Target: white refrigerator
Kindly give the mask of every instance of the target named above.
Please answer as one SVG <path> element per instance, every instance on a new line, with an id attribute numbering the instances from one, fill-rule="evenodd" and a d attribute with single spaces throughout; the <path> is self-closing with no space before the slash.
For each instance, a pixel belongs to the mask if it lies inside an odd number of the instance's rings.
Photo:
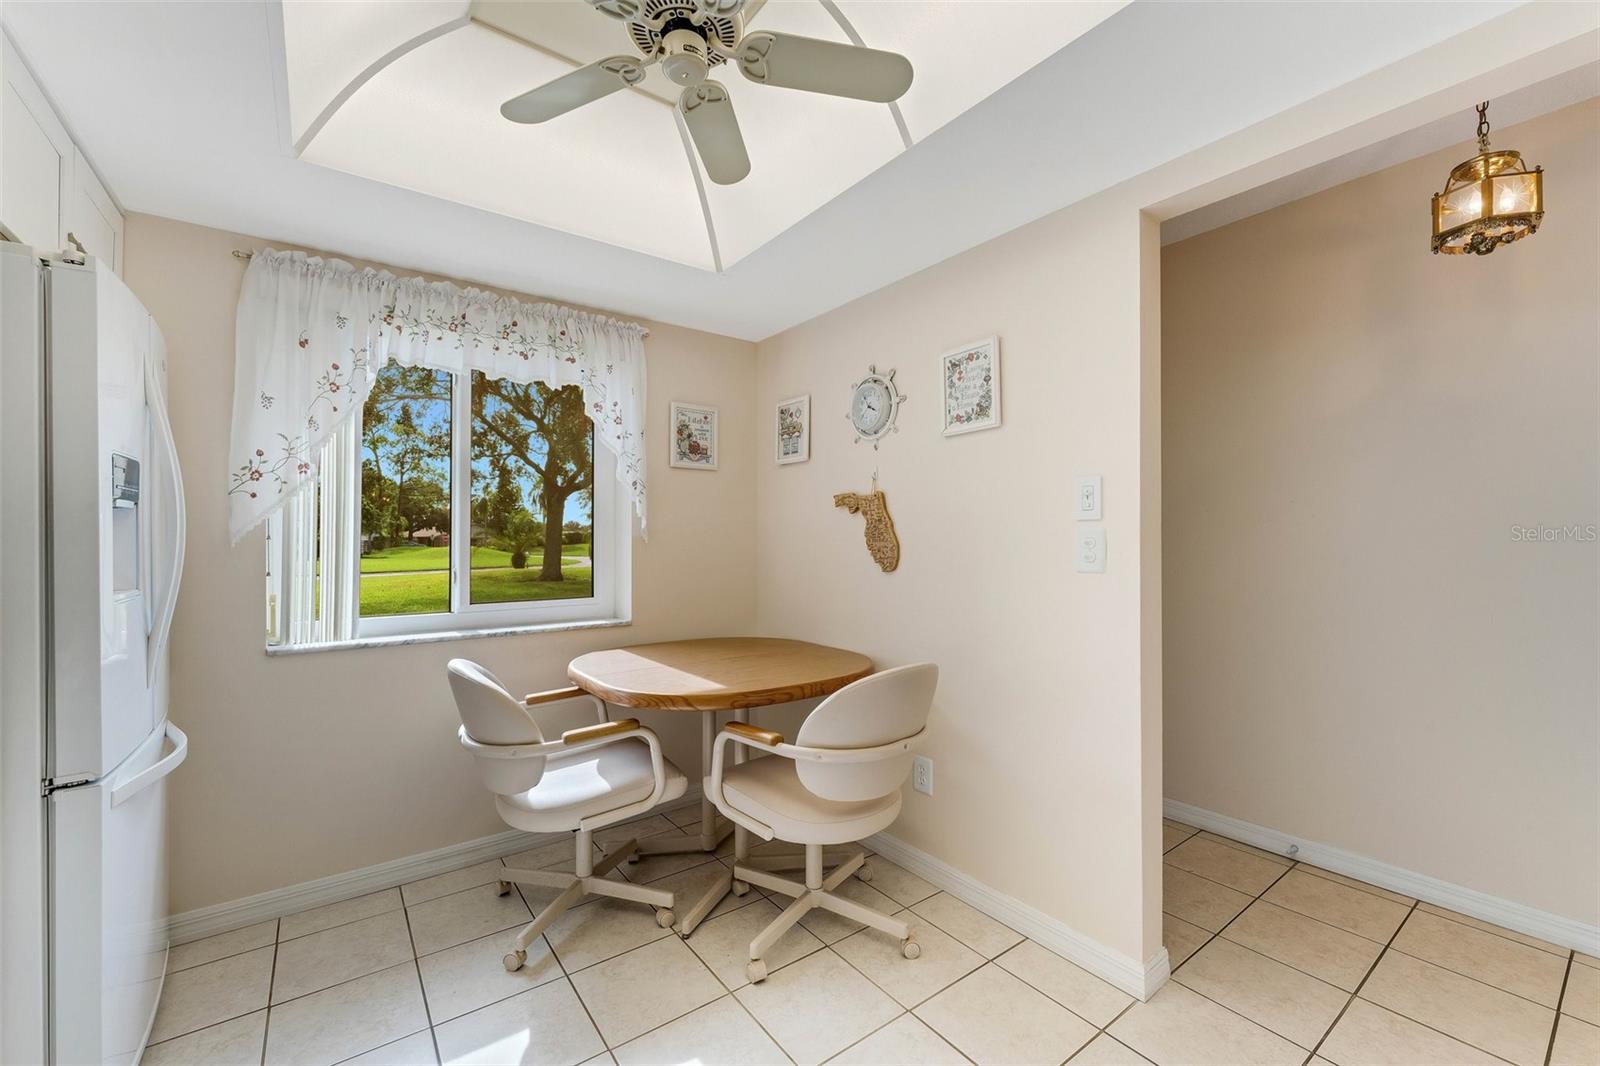
<path id="1" fill-rule="evenodd" d="M 79 254 L 48 255 L 18 244 L 0 243 L 0 695 L 0 847 L 0 1061 L 134 1064 L 142 1054 L 163 981 L 167 946 L 166 783 L 187 754 L 187 738 L 167 717 L 167 643 L 184 555 L 184 512 L 181 482 L 165 401 L 165 347 L 152 318 L 111 269 Z"/>

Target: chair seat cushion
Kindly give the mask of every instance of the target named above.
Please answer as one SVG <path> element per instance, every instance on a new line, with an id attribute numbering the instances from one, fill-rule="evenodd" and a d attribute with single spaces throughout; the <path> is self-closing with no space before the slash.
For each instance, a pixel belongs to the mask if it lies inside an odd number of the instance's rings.
<path id="1" fill-rule="evenodd" d="M 632 740 L 609 744 L 570 755 L 550 757 L 537 786 L 517 795 L 497 797 L 497 809 L 507 824 L 524 831 L 545 832 L 577 829 L 581 819 L 624 807 L 649 797 L 654 786 L 649 748 L 644 741 Z M 686 776 L 664 758 L 665 789 L 659 801 L 676 799 L 686 791 Z"/>
<path id="2" fill-rule="evenodd" d="M 901 795 L 898 789 L 884 797 L 863 801 L 847 802 L 824 799 L 811 792 L 802 784 L 791 759 L 767 755 L 724 770 L 723 797 L 733 808 L 771 827 L 778 839 L 803 844 L 842 844 L 856 841 L 890 826 L 901 809 Z"/>

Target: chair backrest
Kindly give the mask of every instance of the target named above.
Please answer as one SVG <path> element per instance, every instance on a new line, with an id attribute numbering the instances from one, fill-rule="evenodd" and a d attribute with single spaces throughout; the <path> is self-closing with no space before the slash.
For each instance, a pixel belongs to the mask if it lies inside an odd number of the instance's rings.
<path id="1" fill-rule="evenodd" d="M 808 715 L 795 740 L 801 746 L 837 749 L 877 747 L 913 736 L 925 727 L 938 679 L 938 667 L 930 662 L 887 669 L 857 681 L 830 695 Z M 823 764 L 801 759 L 795 763 L 801 783 L 814 794 L 829 800 L 856 801 L 875 799 L 898 790 L 911 772 L 912 754 L 908 751 L 868 762 Z"/>
<path id="2" fill-rule="evenodd" d="M 516 699 L 490 671 L 470 660 L 458 658 L 447 663 L 448 678 L 461 721 L 469 737 L 480 744 L 495 745 L 538 744 L 544 739 L 538 723 L 520 700 Z M 538 785 L 547 761 L 542 757 L 523 759 L 502 759 L 479 757 L 476 761 L 485 786 L 498 795 L 515 795 Z"/>

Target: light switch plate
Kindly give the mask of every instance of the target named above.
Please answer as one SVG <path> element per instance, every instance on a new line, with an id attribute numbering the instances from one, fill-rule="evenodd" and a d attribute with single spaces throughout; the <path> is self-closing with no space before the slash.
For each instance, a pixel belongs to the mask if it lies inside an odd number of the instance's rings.
<path id="1" fill-rule="evenodd" d="M 1097 521 L 1102 519 L 1102 479 L 1100 475 L 1079 476 L 1075 483 L 1072 506 L 1075 519 L 1079 521 Z"/>
<path id="2" fill-rule="evenodd" d="M 1079 573 L 1104 573 L 1106 568 L 1106 535 L 1103 527 L 1077 529 L 1074 554 L 1075 568 Z"/>

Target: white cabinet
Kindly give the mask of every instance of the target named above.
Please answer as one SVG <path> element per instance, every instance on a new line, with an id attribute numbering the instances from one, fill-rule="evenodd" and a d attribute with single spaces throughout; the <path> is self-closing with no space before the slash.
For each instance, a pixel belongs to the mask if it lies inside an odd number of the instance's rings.
<path id="1" fill-rule="evenodd" d="M 0 231 L 11 238 L 45 251 L 67 248 L 69 232 L 93 255 L 109 264 L 120 274 L 123 254 L 123 216 L 54 111 L 9 38 L 0 33 Z"/>
<path id="2" fill-rule="evenodd" d="M 75 150 L 75 163 L 73 171 L 73 185 L 64 205 L 63 237 L 70 234 L 76 237 L 89 254 L 108 264 L 120 275 L 122 267 L 124 221 L 122 216 L 80 151 Z"/>
<path id="3" fill-rule="evenodd" d="M 60 249 L 64 236 L 63 205 L 72 185 L 75 149 L 68 135 L 7 37 L 3 42 L 3 99 L 0 117 L 0 222 L 18 241 L 44 249 Z"/>

